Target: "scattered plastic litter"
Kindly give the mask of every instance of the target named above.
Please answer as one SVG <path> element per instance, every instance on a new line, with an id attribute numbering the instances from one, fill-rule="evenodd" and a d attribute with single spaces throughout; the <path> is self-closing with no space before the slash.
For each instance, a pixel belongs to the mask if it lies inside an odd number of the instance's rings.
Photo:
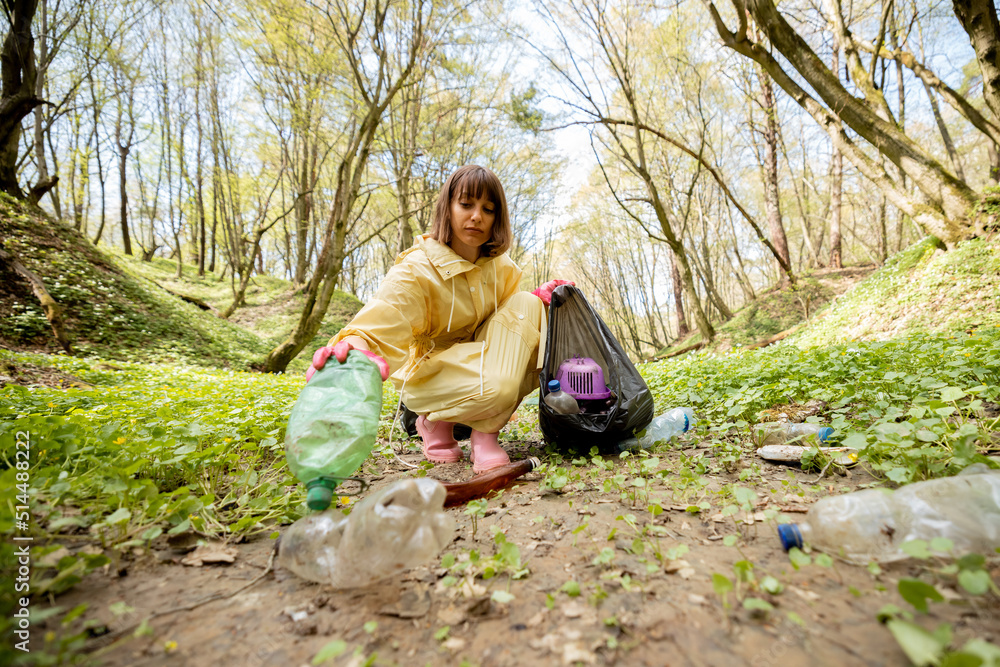
<path id="1" fill-rule="evenodd" d="M 766 460 L 783 463 L 801 463 L 802 456 L 813 448 L 796 445 L 782 445 L 767 445 L 757 450 L 757 455 Z M 844 467 L 855 465 L 858 460 L 858 450 L 847 447 L 824 447 L 820 451 L 831 456 L 834 463 Z"/>
<path id="2" fill-rule="evenodd" d="M 374 447 L 382 404 L 382 380 L 378 367 L 359 351 L 351 350 L 344 364 L 331 360 L 314 375 L 300 394 L 291 412 L 285 438 L 286 456 L 290 471 L 308 488 L 307 503 L 312 510 L 325 510 L 331 503 L 333 490 L 359 468 Z"/>
<path id="3" fill-rule="evenodd" d="M 575 397 L 563 390 L 559 380 L 550 380 L 547 384 L 547 392 L 544 397 L 545 402 L 555 413 L 565 415 L 580 414 L 580 408 Z"/>
<path id="4" fill-rule="evenodd" d="M 1000 472 L 977 463 L 956 476 L 913 483 L 893 491 L 885 489 L 869 489 L 847 494 L 822 498 L 811 507 L 802 523 L 779 525 L 779 536 L 785 550 L 807 544 L 859 564 L 875 561 L 890 562 L 910 557 L 901 548 L 906 542 L 923 539 L 935 551 L 932 540 L 945 537 L 951 544 L 951 551 L 938 553 L 943 556 L 959 556 L 969 553 L 992 554 L 1000 544 Z"/>
<path id="5" fill-rule="evenodd" d="M 809 423 L 765 422 L 753 426 L 753 437 L 757 448 L 771 445 L 794 444 L 806 446 L 821 444 L 827 442 L 835 432 L 832 427 Z"/>
<path id="6" fill-rule="evenodd" d="M 677 436 L 688 431 L 696 423 L 697 419 L 691 407 L 674 408 L 654 418 L 646 428 L 642 436 L 625 439 L 619 443 L 619 452 L 630 451 L 638 449 L 649 449 L 659 442 L 668 441 Z"/>
<path id="7" fill-rule="evenodd" d="M 302 518 L 290 526 L 282 536 L 277 559 L 279 564 L 300 577 L 340 588 L 362 587 L 377 581 L 395 576 L 403 571 L 432 559 L 453 540 L 455 529 L 454 519 L 443 510 L 446 493 L 444 486 L 433 479 L 419 478 L 398 481 L 369 495 L 355 505 L 349 516 L 335 509 Z"/>

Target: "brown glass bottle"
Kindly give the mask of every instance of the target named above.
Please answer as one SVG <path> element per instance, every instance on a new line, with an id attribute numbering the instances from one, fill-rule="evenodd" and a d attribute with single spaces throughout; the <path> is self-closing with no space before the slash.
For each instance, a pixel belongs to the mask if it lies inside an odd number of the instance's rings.
<path id="1" fill-rule="evenodd" d="M 486 496 L 489 492 L 498 490 L 506 487 L 514 480 L 539 466 L 541 462 L 535 456 L 527 459 L 513 462 L 508 464 L 482 473 L 465 482 L 443 484 L 446 490 L 445 507 L 451 507 L 466 503 L 471 500 Z"/>

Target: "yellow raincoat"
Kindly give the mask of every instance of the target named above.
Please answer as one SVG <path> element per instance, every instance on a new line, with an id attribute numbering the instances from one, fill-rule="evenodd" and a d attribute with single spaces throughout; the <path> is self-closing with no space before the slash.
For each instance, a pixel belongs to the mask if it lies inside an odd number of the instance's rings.
<path id="1" fill-rule="evenodd" d="M 331 346 L 348 336 L 358 336 L 388 362 L 392 380 L 408 408 L 432 421 L 460 422 L 484 433 L 496 433 L 508 420 L 522 398 L 538 386 L 538 373 L 543 363 L 546 320 L 544 304 L 534 294 L 517 291 L 522 272 L 506 253 L 494 258 L 479 258 L 474 264 L 462 258 L 449 247 L 425 235 L 417 239 L 414 246 L 400 254 L 375 295 L 330 342 Z"/>

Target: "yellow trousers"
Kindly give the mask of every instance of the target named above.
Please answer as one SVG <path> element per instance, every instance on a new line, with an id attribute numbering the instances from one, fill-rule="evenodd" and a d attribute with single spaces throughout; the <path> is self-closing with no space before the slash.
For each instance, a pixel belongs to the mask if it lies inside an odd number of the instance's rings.
<path id="1" fill-rule="evenodd" d="M 432 421 L 461 422 L 483 433 L 496 433 L 506 424 L 522 399 L 538 386 L 538 375 L 543 362 L 546 324 L 545 306 L 538 297 L 528 292 L 515 294 L 479 327 L 472 341 L 456 343 L 445 349 L 434 349 L 402 386 L 402 399 L 408 408 Z"/>

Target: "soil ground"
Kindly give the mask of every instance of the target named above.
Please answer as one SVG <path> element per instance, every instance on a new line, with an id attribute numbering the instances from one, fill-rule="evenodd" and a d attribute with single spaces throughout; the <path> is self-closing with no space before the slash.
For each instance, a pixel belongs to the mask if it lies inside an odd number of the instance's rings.
<path id="1" fill-rule="evenodd" d="M 684 544 L 690 549 L 677 561 L 650 573 L 633 547 L 634 534 L 619 517 L 633 512 L 643 526 L 652 515 L 586 477 L 558 493 L 540 488 L 541 475 L 529 472 L 490 504 L 473 537 L 471 520 L 460 507 L 448 510 L 458 525 L 454 541 L 444 551 L 460 558 L 474 548 L 488 559 L 493 553 L 492 526 L 505 530 L 508 541 L 517 544 L 530 575 L 518 581 L 504 575 L 446 586 L 440 560 L 409 570 L 399 578 L 359 589 L 339 590 L 306 581 L 276 567 L 244 590 L 265 571 L 275 543 L 266 536 L 232 547 L 233 564 L 190 567 L 179 563 L 195 540 L 184 546 L 161 539 L 115 566 L 93 574 L 57 601 L 65 610 L 89 602 L 86 618 L 97 619 L 107 632 L 88 641 L 87 651 L 110 666 L 308 665 L 334 639 L 346 642 L 346 652 L 322 664 L 341 665 L 704 665 L 909 665 L 887 628 L 876 621 L 878 609 L 890 603 L 913 610 L 896 592 L 899 578 L 929 576 L 924 562 L 910 561 L 883 566 L 880 574 L 836 560 L 832 568 L 807 565 L 796 571 L 779 545 L 773 520 L 764 520 L 763 511 L 776 508 L 794 520 L 818 497 L 850 491 L 875 480 L 859 468 L 817 480 L 817 474 L 755 460 L 745 451 L 743 465 L 758 464 L 761 473 L 753 487 L 760 498 L 753 515 L 722 516 L 717 508 L 694 515 L 686 511 L 687 501 L 671 505 L 666 487 L 654 486 L 650 493 L 667 510 L 655 518 L 662 551 Z M 1000 610 L 993 595 L 987 608 L 971 606 L 942 582 L 936 584 L 953 603 L 931 603 L 930 614 L 915 619 L 929 629 L 950 622 L 957 646 L 973 635 L 996 643 L 1000 637 Z M 713 590 L 712 573 L 734 577 L 733 563 L 750 560 L 757 583 L 769 574 L 783 583 L 784 591 L 774 596 L 744 584 L 723 599 Z M 660 456 L 660 468 L 677 473 L 699 457 L 712 457 L 711 448 L 691 441 Z M 434 467 L 428 475 L 448 482 L 471 478 L 471 466 L 466 461 Z M 413 473 L 395 461 L 387 460 L 374 490 Z M 704 497 L 739 478 L 738 471 L 706 475 Z M 506 443 L 513 460 L 541 454 L 539 443 Z M 775 609 L 768 613 L 744 609 L 739 600 L 745 596 L 768 600 Z M 151 619 L 152 633 L 133 638 L 132 631 L 144 618 L 173 609 L 181 610 Z M 614 560 L 603 566 L 593 562 L 604 547 L 614 547 Z M 515 598 L 505 604 L 490 599 L 491 591 L 508 590 Z M 578 582 L 582 594 L 573 598 L 562 589 L 568 580 Z M 185 608 L 214 594 L 230 595 L 192 609 Z M 740 533 L 737 546 L 724 546 L 723 536 Z M 422 456 L 410 452 L 401 458 L 416 464 Z M 613 474 L 626 464 L 616 459 Z"/>

